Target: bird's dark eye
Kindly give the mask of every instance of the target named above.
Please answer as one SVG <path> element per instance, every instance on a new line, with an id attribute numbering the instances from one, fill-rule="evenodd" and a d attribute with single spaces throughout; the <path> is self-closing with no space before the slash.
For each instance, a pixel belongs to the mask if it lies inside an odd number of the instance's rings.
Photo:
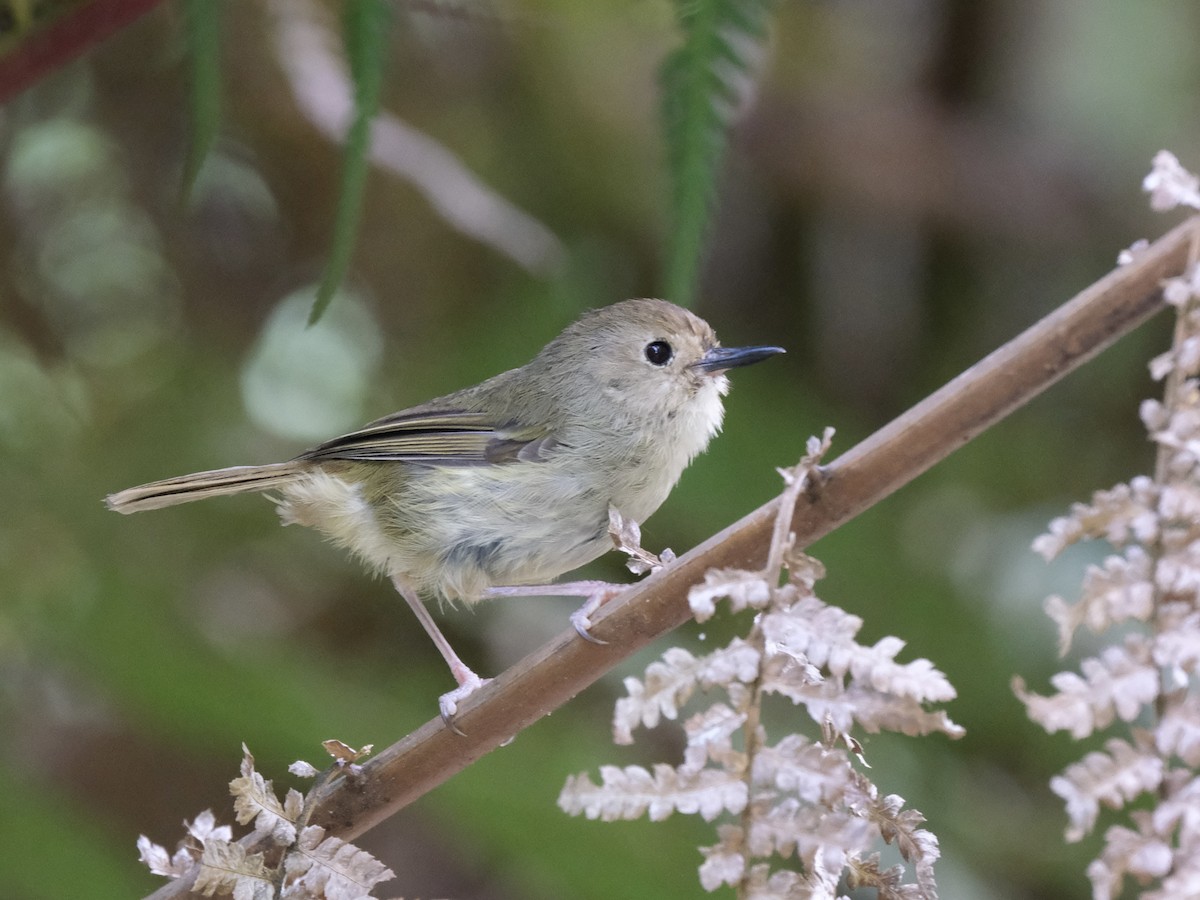
<path id="1" fill-rule="evenodd" d="M 646 345 L 644 352 L 645 358 L 652 364 L 656 366 L 664 366 L 668 364 L 673 357 L 673 350 L 670 344 L 664 341 L 654 341 Z"/>

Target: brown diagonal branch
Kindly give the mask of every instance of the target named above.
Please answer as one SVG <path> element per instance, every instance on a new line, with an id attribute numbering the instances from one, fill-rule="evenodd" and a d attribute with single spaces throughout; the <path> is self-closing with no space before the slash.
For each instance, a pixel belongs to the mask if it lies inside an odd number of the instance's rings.
<path id="1" fill-rule="evenodd" d="M 319 793 L 311 822 L 348 841 L 387 818 L 582 691 L 619 662 L 690 618 L 686 593 L 712 567 L 760 568 L 764 565 L 778 500 L 764 505 L 630 589 L 602 609 L 594 619 L 593 634 L 609 642 L 602 646 L 583 641 L 569 628 L 466 700 L 456 721 L 466 736 L 455 735 L 437 718 L 377 755 L 363 767 L 361 778 L 334 780 Z M 807 546 L 895 491 L 1162 309 L 1160 282 L 1183 271 L 1192 244 L 1200 240 L 1200 216 L 1183 223 L 1098 282 L 830 464 L 825 482 L 814 496 L 801 496 L 793 520 L 797 547 Z M 189 887 L 187 877 L 156 892 L 155 897 L 181 896 Z"/>

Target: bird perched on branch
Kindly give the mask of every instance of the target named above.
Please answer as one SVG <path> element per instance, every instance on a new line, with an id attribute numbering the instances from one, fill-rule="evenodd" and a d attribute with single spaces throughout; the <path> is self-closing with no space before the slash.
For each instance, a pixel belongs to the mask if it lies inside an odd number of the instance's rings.
<path id="1" fill-rule="evenodd" d="M 610 515 L 639 525 L 662 504 L 688 464 L 720 429 L 728 382 L 724 372 L 784 352 L 778 347 L 721 348 L 711 327 L 696 315 L 663 300 L 633 299 L 591 311 L 560 333 L 530 362 L 473 386 L 391 415 L 322 444 L 286 462 L 219 469 L 157 481 L 108 496 L 108 507 L 126 514 L 227 494 L 270 492 L 283 522 L 311 526 L 391 579 L 447 661 L 458 687 L 440 698 L 441 715 L 450 725 L 459 703 L 484 682 L 452 650 L 422 601 L 422 596 L 472 603 L 485 598 L 533 593 L 589 596 L 588 602 L 571 619 L 580 635 L 591 640 L 588 617 L 613 590 L 594 582 L 545 586 L 547 582 L 611 550 Z"/>

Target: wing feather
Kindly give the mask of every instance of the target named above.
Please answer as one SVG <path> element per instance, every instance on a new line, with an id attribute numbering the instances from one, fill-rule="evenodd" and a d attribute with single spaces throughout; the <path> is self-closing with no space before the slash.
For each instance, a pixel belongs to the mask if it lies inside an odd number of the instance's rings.
<path id="1" fill-rule="evenodd" d="M 376 421 L 358 430 L 326 442 L 306 452 L 298 458 L 313 461 L 329 460 L 396 461 L 417 464 L 469 466 L 540 461 L 554 444 L 553 438 L 543 430 L 526 428 L 514 423 L 499 426 L 482 413 L 460 410 L 423 410 L 402 412 Z"/>

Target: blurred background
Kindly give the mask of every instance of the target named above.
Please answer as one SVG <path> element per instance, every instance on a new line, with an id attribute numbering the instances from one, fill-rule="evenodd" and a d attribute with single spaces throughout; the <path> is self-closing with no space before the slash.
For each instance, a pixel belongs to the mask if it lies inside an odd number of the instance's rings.
<path id="1" fill-rule="evenodd" d="M 303 326 L 328 250 L 341 161 L 336 124 L 344 99 L 334 1 L 224 3 L 222 132 L 188 203 L 179 192 L 190 139 L 181 8 L 166 2 L 77 61 L 46 76 L 0 109 L 0 897 L 138 897 L 162 883 L 136 863 L 138 834 L 172 847 L 201 809 L 232 821 L 228 790 L 244 740 L 279 787 L 297 784 L 284 768 L 298 757 L 323 766 L 322 738 L 385 746 L 431 718 L 449 681 L 442 662 L 393 590 L 306 530 L 282 528 L 262 498 L 223 499 L 124 519 L 103 510 L 103 495 L 133 484 L 204 468 L 282 460 L 339 431 L 522 363 L 584 308 L 660 293 L 669 208 L 656 69 L 679 38 L 668 2 L 396 3 L 384 100 L 387 139 L 371 176 L 352 273 L 321 324 Z M 644 530 L 645 546 L 683 551 L 778 493 L 777 466 L 796 462 L 806 437 L 834 424 L 840 453 L 1108 271 L 1122 248 L 1175 222 L 1149 213 L 1139 184 L 1158 148 L 1200 165 L 1200 10 L 1191 5 L 1059 0 L 798 0 L 779 6 L 759 80 L 733 130 L 696 306 L 728 344 L 781 343 L 789 355 L 735 374 L 724 432 Z M 864 618 L 864 642 L 894 633 L 948 674 L 961 696 L 947 707 L 965 739 L 863 737 L 875 783 L 922 811 L 941 841 L 943 897 L 1084 899 L 1098 839 L 1064 845 L 1065 815 L 1046 782 L 1085 748 L 1030 724 L 1008 683 L 1019 672 L 1039 691 L 1061 664 L 1041 604 L 1049 592 L 1073 597 L 1089 548 L 1047 567 L 1028 544 L 1067 504 L 1152 467 L 1136 404 L 1154 391 L 1144 364 L 1168 345 L 1170 323 L 1162 316 L 899 493 L 812 548 L 830 569 L 820 596 Z M 687 818 L 607 825 L 564 817 L 554 802 L 567 774 L 674 757 L 679 738 L 663 727 L 637 748 L 613 748 L 608 724 L 622 676 L 641 672 L 664 642 L 361 840 L 398 874 L 378 895 L 480 900 L 698 896 L 696 846 L 715 842 L 711 827 Z M 563 629 L 574 602 L 530 598 L 440 614 L 451 641 L 482 674 L 496 673 Z M 588 576 L 625 578 L 617 558 L 595 565 Z M 707 628 L 708 647 L 745 623 Z M 698 627 L 674 639 L 701 648 Z M 781 729 L 801 714 L 779 709 Z"/>

